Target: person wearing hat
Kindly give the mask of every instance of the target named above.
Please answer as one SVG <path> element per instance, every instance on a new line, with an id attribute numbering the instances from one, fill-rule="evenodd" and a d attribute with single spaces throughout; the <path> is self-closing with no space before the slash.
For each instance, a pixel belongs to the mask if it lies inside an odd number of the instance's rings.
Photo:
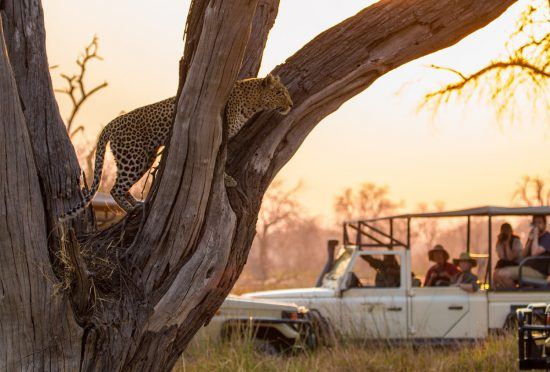
<path id="1" fill-rule="evenodd" d="M 477 276 L 471 272 L 472 268 L 477 266 L 477 261 L 473 258 L 466 251 L 460 254 L 459 259 L 453 259 L 454 264 L 459 266 L 462 272 L 458 273 L 453 280 L 453 285 L 457 286 L 462 289 L 468 292 L 473 292 L 478 290 L 479 286 L 477 282 Z"/>
<path id="2" fill-rule="evenodd" d="M 429 268 L 425 278 L 424 286 L 449 286 L 453 278 L 459 271 L 456 265 L 448 262 L 449 256 L 448 252 L 444 249 L 442 245 L 438 244 L 428 252 L 429 260 L 435 262 L 435 265 Z"/>

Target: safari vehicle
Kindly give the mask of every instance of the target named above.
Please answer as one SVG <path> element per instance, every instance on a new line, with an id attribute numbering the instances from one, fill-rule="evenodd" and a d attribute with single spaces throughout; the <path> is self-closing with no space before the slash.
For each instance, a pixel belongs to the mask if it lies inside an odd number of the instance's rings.
<path id="1" fill-rule="evenodd" d="M 255 347 L 264 352 L 272 354 L 306 348 L 314 348 L 317 344 L 317 339 L 311 325 L 311 317 L 306 308 L 290 304 L 261 300 L 251 300 L 229 295 L 207 326 L 203 327 L 195 337 L 196 342 L 201 339 L 218 340 L 229 340 L 234 336 L 249 338 L 253 341 Z"/>
<path id="2" fill-rule="evenodd" d="M 524 370 L 541 369 L 550 370 L 550 305 L 546 303 L 529 304 L 526 308 L 517 309 L 518 335 L 518 357 L 519 369 Z"/>
<path id="3" fill-rule="evenodd" d="M 354 338 L 373 339 L 390 339 L 437 342 L 480 339 L 485 338 L 489 332 L 501 330 L 515 321 L 515 310 L 530 303 L 550 301 L 550 291 L 545 282 L 530 282 L 525 278 L 520 278 L 518 287 L 510 290 L 496 290 L 492 284 L 492 269 L 496 259 L 493 249 L 493 219 L 497 216 L 526 216 L 550 214 L 550 207 L 507 208 L 497 207 L 482 207 L 472 209 L 434 213 L 407 214 L 388 217 L 346 222 L 343 226 L 343 243 L 335 260 L 331 259 L 338 241 L 329 241 L 329 260 L 318 281 L 318 287 L 312 288 L 259 292 L 246 294 L 246 298 L 261 298 L 294 303 L 318 310 L 330 320 L 335 328 L 343 335 Z M 411 253 L 415 248 L 411 246 L 411 221 L 419 219 L 443 219 L 451 218 L 466 219 L 466 236 L 461 251 L 467 251 L 480 263 L 476 269 L 481 290 L 470 293 L 456 287 L 422 287 L 411 271 Z M 397 262 L 398 280 L 388 284 L 377 280 L 377 272 L 368 262 L 374 258 L 380 260 L 387 256 L 392 256 L 390 261 Z M 482 247 L 471 247 L 471 218 L 487 221 L 487 240 Z M 527 259 L 549 260 L 548 256 Z M 402 236 L 396 238 L 398 225 Z"/>

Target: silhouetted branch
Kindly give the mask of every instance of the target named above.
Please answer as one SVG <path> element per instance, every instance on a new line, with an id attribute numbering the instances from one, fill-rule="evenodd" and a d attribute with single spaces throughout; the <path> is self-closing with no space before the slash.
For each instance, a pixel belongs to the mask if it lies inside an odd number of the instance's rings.
<path id="1" fill-rule="evenodd" d="M 458 76 L 461 80 L 449 84 L 438 90 L 425 95 L 422 105 L 433 102 L 435 111 L 444 103 L 448 103 L 452 98 L 470 99 L 475 92 L 487 92 L 489 101 L 496 104 L 499 115 L 503 113 L 516 101 L 514 93 L 519 87 L 524 87 L 534 105 L 544 110 L 550 106 L 546 97 L 548 90 L 548 80 L 550 76 L 550 33 L 548 29 L 550 22 L 547 13 L 550 6 L 548 1 L 543 1 L 536 6 L 530 5 L 522 14 L 518 22 L 517 28 L 512 34 L 507 46 L 511 50 L 508 56 L 502 59 L 493 61 L 486 66 L 471 74 L 465 74 L 453 68 L 431 65 L 431 68 L 450 72 Z M 520 42 L 519 46 L 510 46 L 517 38 Z M 539 100 L 542 105 L 535 105 Z M 487 89 L 482 91 L 482 87 Z"/>
<path id="2" fill-rule="evenodd" d="M 547 187 L 547 184 L 545 180 L 538 176 L 531 177 L 529 176 L 524 176 L 517 188 L 512 197 L 513 200 L 517 200 L 528 206 L 532 206 L 536 205 L 541 206 L 550 204 L 550 187 Z"/>
<path id="3" fill-rule="evenodd" d="M 98 49 L 98 39 L 95 35 L 91 42 L 84 50 L 84 54 L 77 58 L 76 63 L 79 67 L 80 71 L 76 74 L 71 76 L 65 74 L 61 74 L 61 77 L 66 80 L 68 87 L 64 89 L 56 89 L 55 91 L 68 95 L 72 104 L 72 110 L 66 124 L 67 131 L 71 137 L 79 131 L 83 130 L 83 127 L 78 127 L 75 131 L 71 132 L 72 125 L 74 121 L 75 117 L 86 100 L 94 94 L 108 85 L 107 81 L 98 85 L 88 91 L 85 86 L 85 82 L 84 80 L 87 69 L 88 62 L 94 59 L 103 60 L 97 53 Z"/>

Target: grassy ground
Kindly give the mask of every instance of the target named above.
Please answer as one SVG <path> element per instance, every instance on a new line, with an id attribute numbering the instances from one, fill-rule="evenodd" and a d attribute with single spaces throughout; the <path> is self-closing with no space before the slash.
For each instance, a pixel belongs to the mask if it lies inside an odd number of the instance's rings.
<path id="1" fill-rule="evenodd" d="M 305 371 L 309 372 L 318 371 L 481 371 L 517 371 L 517 345 L 514 334 L 507 336 L 491 337 L 485 341 L 474 344 L 449 347 L 420 346 L 414 347 L 409 345 L 399 346 L 376 346 L 347 342 L 341 342 L 332 349 L 323 348 L 312 352 L 306 352 L 293 356 L 265 356 L 254 352 L 250 342 L 236 341 L 229 343 L 214 343 L 192 344 L 175 366 L 174 372 L 193 371 Z"/>

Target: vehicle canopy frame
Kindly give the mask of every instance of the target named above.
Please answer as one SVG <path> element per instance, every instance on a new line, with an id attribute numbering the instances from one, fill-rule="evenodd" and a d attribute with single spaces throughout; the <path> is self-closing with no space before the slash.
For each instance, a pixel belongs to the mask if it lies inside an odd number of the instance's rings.
<path id="1" fill-rule="evenodd" d="M 411 250 L 411 220 L 416 219 L 453 218 L 462 217 L 467 219 L 466 228 L 466 251 L 470 254 L 471 244 L 471 217 L 487 217 L 488 241 L 487 254 L 471 254 L 477 258 L 482 257 L 487 259 L 487 266 L 485 282 L 492 288 L 492 223 L 493 217 L 514 216 L 545 216 L 550 215 L 550 206 L 507 207 L 491 206 L 479 207 L 459 210 L 435 212 L 429 212 L 402 214 L 364 219 L 343 221 L 343 246 L 355 246 L 359 249 L 368 248 L 386 248 L 403 247 L 407 250 Z M 406 238 L 404 242 L 395 237 L 395 221 L 406 221 Z M 374 226 L 387 221 L 387 232 L 381 227 Z"/>

